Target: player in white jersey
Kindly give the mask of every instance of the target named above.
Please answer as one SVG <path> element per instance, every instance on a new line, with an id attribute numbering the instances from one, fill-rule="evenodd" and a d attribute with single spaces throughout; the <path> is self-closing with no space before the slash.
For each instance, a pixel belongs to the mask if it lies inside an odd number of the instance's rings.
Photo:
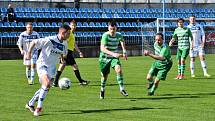
<path id="1" fill-rule="evenodd" d="M 31 22 L 30 22 L 28 23 L 27 23 L 26 27 L 26 31 L 25 31 L 21 33 L 17 42 L 17 44 L 19 48 L 21 55 L 23 55 L 23 63 L 26 67 L 26 76 L 28 80 L 28 82 L 31 86 L 34 82 L 34 77 L 36 70 L 36 63 L 38 55 L 38 50 L 34 48 L 32 53 L 32 57 L 31 60 L 26 60 L 26 54 L 27 54 L 30 43 L 33 39 L 37 39 L 40 38 L 38 33 L 34 31 L 33 32 L 33 27 Z"/>
<path id="2" fill-rule="evenodd" d="M 195 77 L 194 71 L 195 57 L 199 56 L 201 64 L 204 74 L 205 77 L 210 77 L 210 76 L 207 72 L 205 58 L 205 53 L 204 49 L 205 45 L 205 33 L 201 25 L 197 23 L 196 24 L 196 20 L 195 16 L 191 16 L 189 19 L 190 24 L 186 27 L 190 28 L 191 31 L 193 36 L 193 49 L 190 50 L 190 59 L 191 57 L 190 61 L 191 77 Z"/>
<path id="3" fill-rule="evenodd" d="M 27 59 L 29 59 L 31 58 L 31 54 L 33 50 L 34 46 L 35 47 L 42 50 L 37 61 L 37 71 L 39 78 L 39 80 L 41 84 L 41 88 L 35 92 L 35 93 L 31 100 L 26 104 L 26 108 L 33 112 L 35 116 L 37 116 L 41 115 L 42 109 L 42 104 L 44 100 L 46 95 L 48 92 L 50 88 L 55 75 L 56 69 L 56 64 L 59 63 L 60 58 L 62 62 L 64 62 L 63 55 L 64 57 L 67 53 L 67 40 L 70 34 L 70 27 L 67 25 L 62 25 L 59 29 L 58 35 L 44 38 L 33 40 L 30 45 L 29 50 L 27 54 Z M 38 100 L 37 107 L 38 108 L 34 109 L 34 104 L 36 100 Z"/>

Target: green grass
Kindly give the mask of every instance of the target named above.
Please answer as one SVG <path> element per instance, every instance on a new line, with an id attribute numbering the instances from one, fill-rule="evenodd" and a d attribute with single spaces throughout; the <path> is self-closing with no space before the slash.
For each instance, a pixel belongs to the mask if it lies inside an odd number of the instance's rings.
<path id="1" fill-rule="evenodd" d="M 214 101 L 215 99 L 215 74 L 214 76 L 215 68 L 214 59 L 215 55 L 207 55 L 208 74 L 212 74 L 212 78 L 208 79 L 203 77 L 202 71 L 198 58 L 196 64 L 196 79 L 190 79 L 189 62 L 188 58 L 186 63 L 185 80 L 176 80 L 172 79 L 176 76 L 177 70 L 177 64 L 175 63 L 170 71 L 166 80 L 161 82 L 158 89 L 156 92 L 157 96 L 146 96 L 147 90 L 146 91 L 147 82 L 145 78 L 148 71 L 153 60 L 148 57 L 130 57 L 128 61 L 122 60 L 123 69 L 127 92 L 129 93 L 129 97 L 123 97 L 119 92 L 119 88 L 117 84 L 113 70 L 111 72 L 108 79 L 105 98 L 104 100 L 99 100 L 100 82 L 100 73 L 98 67 L 98 58 L 75 59 L 78 63 L 82 77 L 91 81 L 90 85 L 85 87 L 79 86 L 72 70 L 71 72 L 71 67 L 67 67 L 62 76 L 71 78 L 72 82 L 72 86 L 71 89 L 62 91 L 58 88 L 52 88 L 48 94 L 43 104 L 43 115 L 39 117 L 34 117 L 33 114 L 24 108 L 26 103 L 40 86 L 37 80 L 35 85 L 29 86 L 25 78 L 25 68 L 22 64 L 22 60 L 0 60 L 0 121 L 29 121 L 33 120 L 46 121 L 144 121 L 215 121 L 214 109 L 215 105 Z M 174 61 L 175 61 L 175 57 L 173 57 Z"/>

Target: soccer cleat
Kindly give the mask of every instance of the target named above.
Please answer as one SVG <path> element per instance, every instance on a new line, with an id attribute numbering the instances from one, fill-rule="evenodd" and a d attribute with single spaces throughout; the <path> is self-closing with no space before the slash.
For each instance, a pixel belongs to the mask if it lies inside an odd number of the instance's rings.
<path id="1" fill-rule="evenodd" d="M 191 74 L 191 78 L 195 78 L 196 76 L 193 74 Z"/>
<path id="2" fill-rule="evenodd" d="M 105 91 L 100 91 L 100 99 L 104 99 L 104 95 Z"/>
<path id="3" fill-rule="evenodd" d="M 28 79 L 28 84 L 31 85 L 35 84 L 34 83 L 33 81 L 29 80 Z"/>
<path id="4" fill-rule="evenodd" d="M 179 80 L 184 79 L 184 75 L 182 73 L 179 78 Z"/>
<path id="5" fill-rule="evenodd" d="M 149 83 L 149 85 L 148 85 L 147 89 L 151 89 L 154 84 L 154 81 L 153 83 Z"/>
<path id="6" fill-rule="evenodd" d="M 212 76 L 210 75 L 206 73 L 207 74 L 204 74 L 205 77 L 210 78 Z"/>
<path id="7" fill-rule="evenodd" d="M 52 87 L 58 87 L 58 84 L 57 84 L 53 82 L 52 85 Z"/>
<path id="8" fill-rule="evenodd" d="M 154 96 L 154 91 L 152 92 L 148 92 L 148 96 Z"/>
<path id="9" fill-rule="evenodd" d="M 36 108 L 36 110 L 34 112 L 34 116 L 40 116 L 42 112 L 42 108 Z"/>
<path id="10" fill-rule="evenodd" d="M 85 86 L 89 84 L 91 82 L 89 81 L 83 80 L 83 81 L 79 83 L 79 85 Z"/>
<path id="11" fill-rule="evenodd" d="M 175 79 L 179 79 L 181 75 L 179 74 L 178 74 Z"/>
<path id="12" fill-rule="evenodd" d="M 25 106 L 26 109 L 30 109 L 28 110 L 33 113 L 35 110 L 34 106 L 29 106 L 28 102 Z"/>
<path id="13" fill-rule="evenodd" d="M 127 97 L 128 95 L 128 94 L 125 90 L 121 90 L 120 92 L 123 96 Z"/>

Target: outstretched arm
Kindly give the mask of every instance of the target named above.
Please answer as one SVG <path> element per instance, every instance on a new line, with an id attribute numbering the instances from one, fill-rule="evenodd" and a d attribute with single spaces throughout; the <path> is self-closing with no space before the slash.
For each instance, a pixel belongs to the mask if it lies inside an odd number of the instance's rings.
<path id="1" fill-rule="evenodd" d="M 147 50 L 144 50 L 144 54 L 145 56 L 149 56 L 154 59 L 163 61 L 164 60 L 166 59 L 162 56 L 158 55 L 156 55 Z"/>
<path id="2" fill-rule="evenodd" d="M 169 43 L 170 48 L 171 47 L 175 41 L 175 40 L 176 39 L 172 38 Z"/>
<path id="3" fill-rule="evenodd" d="M 116 58 L 122 57 L 122 54 L 112 52 L 108 50 L 105 46 L 106 45 L 101 44 L 100 49 L 101 51 Z"/>

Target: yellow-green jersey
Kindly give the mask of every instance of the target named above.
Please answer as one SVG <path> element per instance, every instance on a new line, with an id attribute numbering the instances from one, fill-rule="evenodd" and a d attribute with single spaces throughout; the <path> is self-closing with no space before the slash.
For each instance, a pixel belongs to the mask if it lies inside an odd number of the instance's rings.
<path id="1" fill-rule="evenodd" d="M 174 39 L 178 41 L 178 48 L 181 49 L 188 49 L 190 48 L 190 44 L 192 43 L 190 43 L 192 39 L 192 34 L 191 30 L 187 27 L 184 27 L 182 28 L 179 27 L 175 29 L 173 36 Z"/>
<path id="2" fill-rule="evenodd" d="M 74 51 L 75 47 L 75 36 L 73 32 L 71 30 L 70 35 L 70 36 L 67 41 L 68 45 L 68 49 L 72 51 Z"/>
<path id="3" fill-rule="evenodd" d="M 120 41 L 124 41 L 123 38 L 124 37 L 120 34 L 122 33 L 116 32 L 116 34 L 113 38 L 113 36 L 110 36 L 109 32 L 106 32 L 102 35 L 101 44 L 102 45 L 106 46 L 104 47 L 106 48 L 110 51 L 116 53 L 117 53 L 119 52 L 118 47 L 118 46 L 120 42 Z M 113 56 L 107 54 L 101 51 L 100 54 L 100 58 L 104 58 L 108 57 L 113 58 Z"/>

